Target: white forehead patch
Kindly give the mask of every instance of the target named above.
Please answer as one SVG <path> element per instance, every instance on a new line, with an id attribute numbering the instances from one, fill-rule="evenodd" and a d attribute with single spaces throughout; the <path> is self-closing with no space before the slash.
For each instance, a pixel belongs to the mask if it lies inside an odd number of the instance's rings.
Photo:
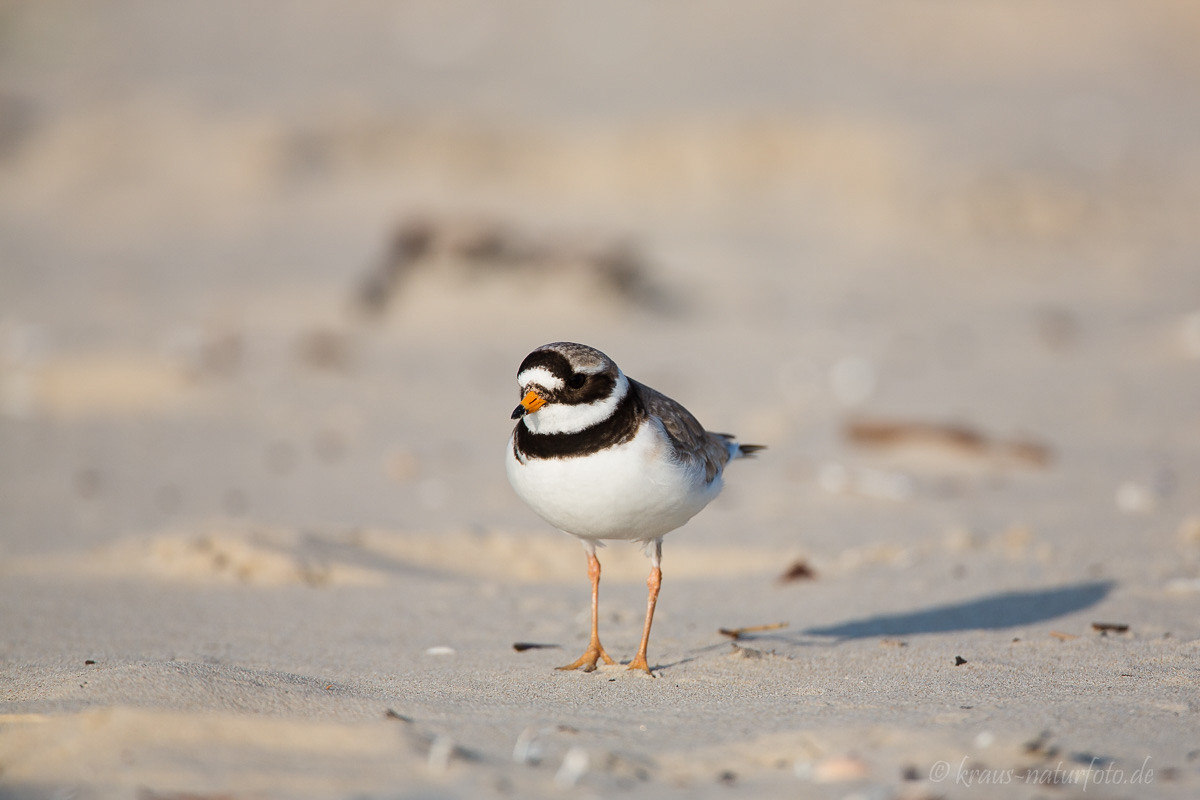
<path id="1" fill-rule="evenodd" d="M 518 385 L 523 388 L 536 384 L 548 390 L 553 391 L 563 388 L 564 382 L 559 378 L 543 367 L 532 367 L 521 372 L 517 377 Z"/>

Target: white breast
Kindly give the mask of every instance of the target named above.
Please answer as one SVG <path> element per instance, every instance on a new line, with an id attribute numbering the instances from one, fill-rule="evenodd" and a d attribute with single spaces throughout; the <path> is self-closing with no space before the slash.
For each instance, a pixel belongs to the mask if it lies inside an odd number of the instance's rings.
<path id="1" fill-rule="evenodd" d="M 702 465 L 689 467 L 675 461 L 660 423 L 651 419 L 631 441 L 585 456 L 572 458 L 530 459 L 522 463 L 516 458 L 511 437 L 508 444 L 507 473 L 514 490 L 541 517 L 559 529 L 583 538 L 649 541 L 678 528 L 707 505 L 721 491 L 721 476 L 707 484 Z"/>

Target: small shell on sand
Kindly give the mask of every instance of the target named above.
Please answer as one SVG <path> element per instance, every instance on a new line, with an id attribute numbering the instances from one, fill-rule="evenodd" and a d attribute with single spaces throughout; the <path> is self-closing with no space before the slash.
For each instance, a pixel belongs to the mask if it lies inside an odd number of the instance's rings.
<path id="1" fill-rule="evenodd" d="M 1119 510 L 1128 514 L 1139 514 L 1150 513 L 1157 508 L 1159 499 L 1157 493 L 1149 487 L 1133 481 L 1126 481 L 1119 486 L 1115 494 L 1115 502 Z"/>
<path id="2" fill-rule="evenodd" d="M 797 762 L 794 767 L 797 777 L 817 783 L 839 783 L 863 780 L 869 776 L 869 766 L 859 758 L 851 754 L 829 757 L 817 762 Z"/>

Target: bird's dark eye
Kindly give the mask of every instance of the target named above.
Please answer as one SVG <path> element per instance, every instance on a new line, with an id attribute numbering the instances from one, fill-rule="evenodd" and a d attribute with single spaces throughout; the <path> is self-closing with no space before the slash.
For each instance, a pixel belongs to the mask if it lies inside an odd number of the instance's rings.
<path id="1" fill-rule="evenodd" d="M 567 386 L 572 389 L 579 389 L 586 383 L 588 375 L 581 373 L 573 373 L 566 381 Z"/>

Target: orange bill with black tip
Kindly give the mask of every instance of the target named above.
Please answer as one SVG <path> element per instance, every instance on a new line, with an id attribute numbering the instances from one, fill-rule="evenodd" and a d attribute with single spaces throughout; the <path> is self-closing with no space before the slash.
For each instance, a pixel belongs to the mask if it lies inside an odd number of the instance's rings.
<path id="1" fill-rule="evenodd" d="M 516 419 L 527 413 L 534 413 L 548 402 L 535 391 L 529 390 L 522 399 L 521 403 L 517 406 L 512 415 L 512 419 Z"/>

